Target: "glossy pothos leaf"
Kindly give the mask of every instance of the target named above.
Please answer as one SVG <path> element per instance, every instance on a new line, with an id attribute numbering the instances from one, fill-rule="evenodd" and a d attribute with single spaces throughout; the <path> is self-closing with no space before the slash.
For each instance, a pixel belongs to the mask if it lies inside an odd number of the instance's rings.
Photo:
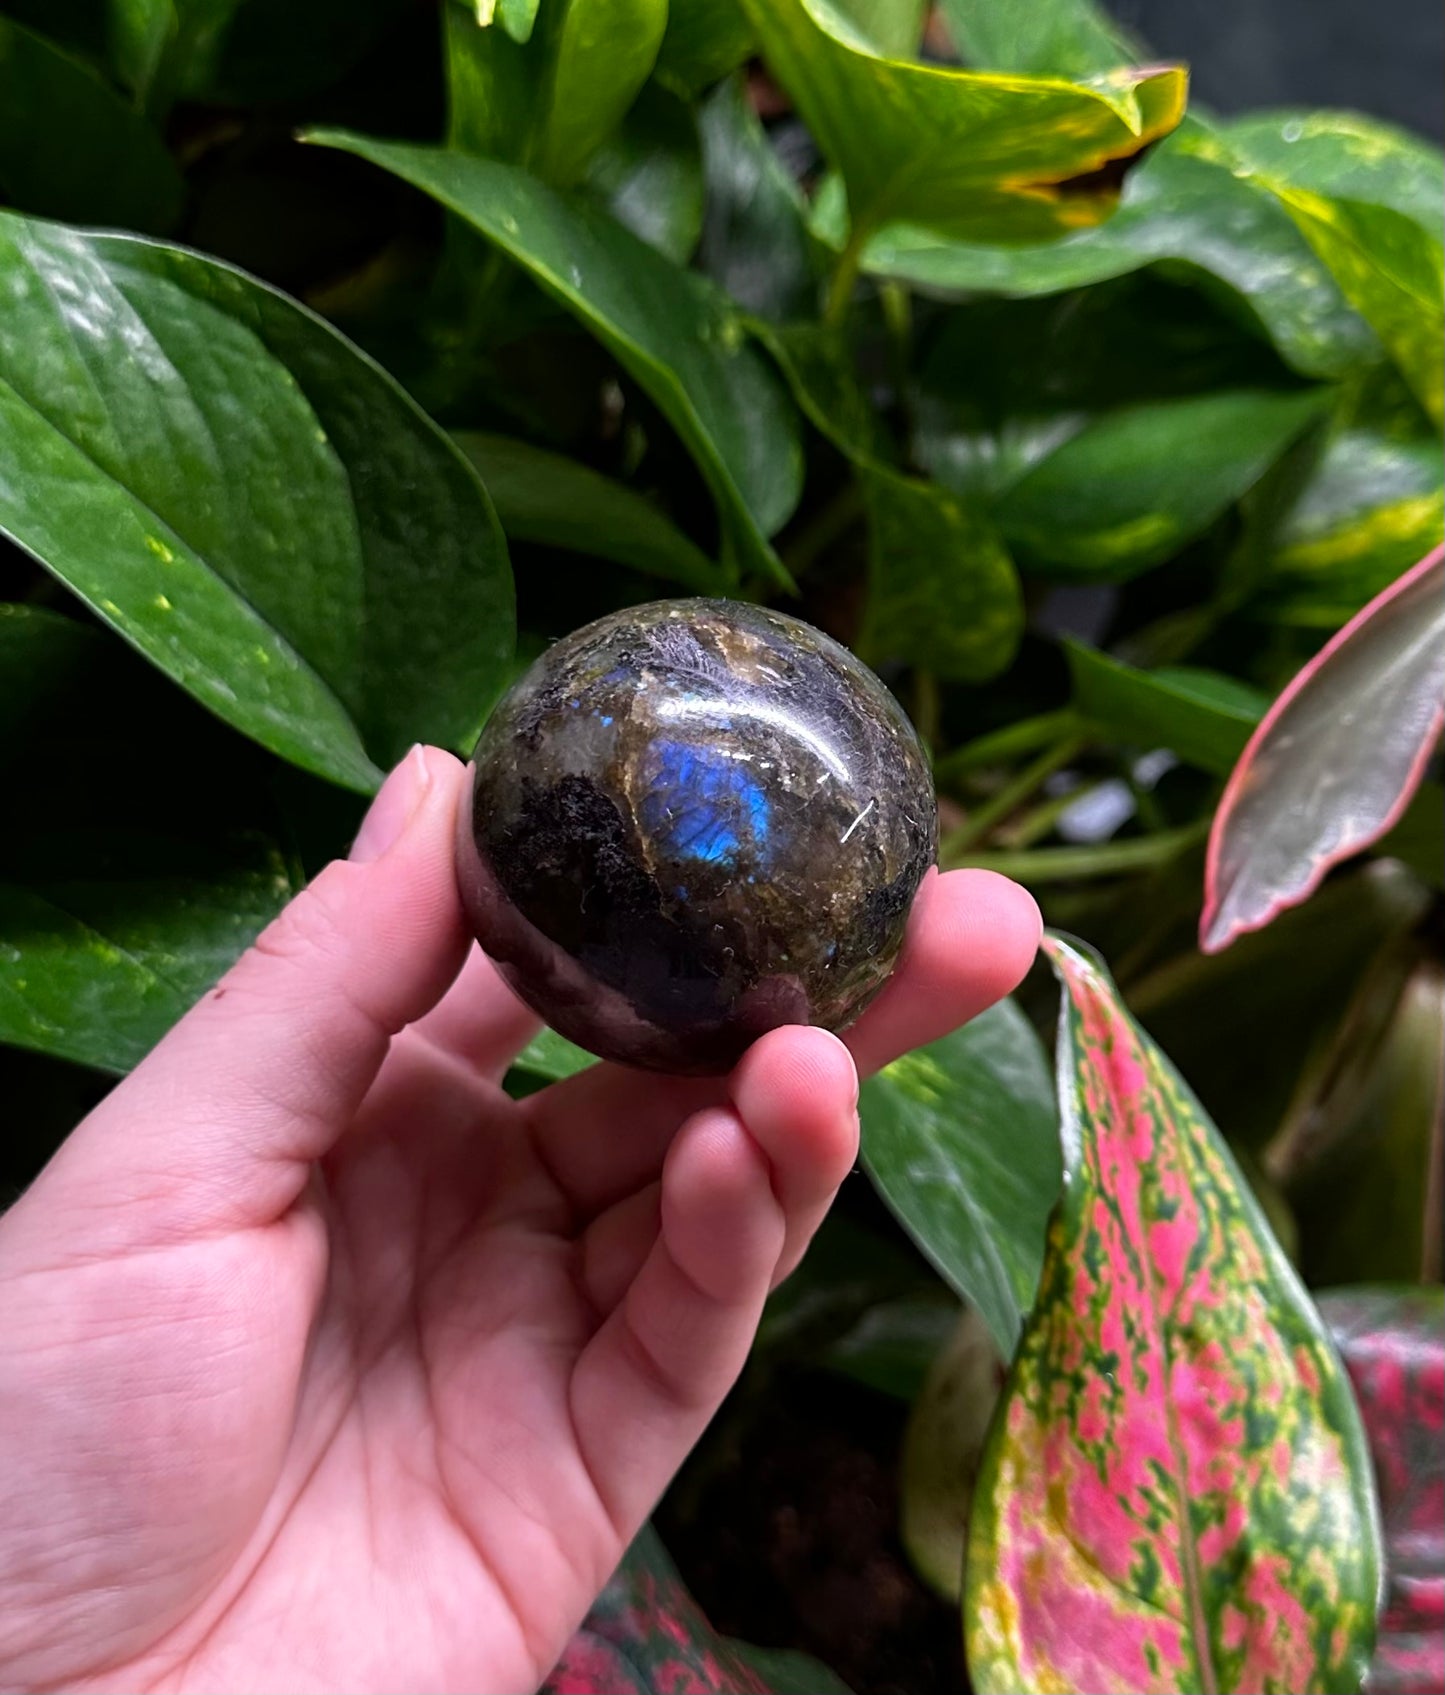
<path id="1" fill-rule="evenodd" d="M 853 250 L 885 222 L 902 221 L 977 240 L 1037 240 L 1100 222 L 1115 208 L 1122 171 L 1146 148 L 1175 127 L 1183 114 L 1187 79 L 1182 67 L 1122 68 L 1086 84 L 1047 77 L 978 73 L 884 56 L 844 8 L 822 0 L 742 0 L 767 62 L 808 123 L 823 153 L 846 183 Z"/>
<path id="2" fill-rule="evenodd" d="M 888 276 L 946 293 L 994 292 L 1011 295 L 1048 295 L 1081 288 L 1158 264 L 1216 294 L 1223 283 L 1246 319 L 1253 317 L 1290 366 L 1306 376 L 1334 377 L 1381 359 L 1380 341 L 1350 303 L 1275 196 L 1241 174 L 1231 154 L 1196 122 L 1168 137 L 1126 178 L 1117 211 L 1104 222 L 1070 232 L 1055 241 L 1026 244 L 959 239 L 916 222 L 890 221 L 869 241 L 863 256 L 864 273 Z M 841 248 L 846 235 L 841 207 L 820 193 L 813 224 L 822 238 Z"/>
<path id="3" fill-rule="evenodd" d="M 1065 642 L 1076 707 L 1082 719 L 1106 733 L 1143 748 L 1164 747 L 1202 769 L 1224 775 L 1229 772 L 1263 713 L 1267 702 L 1258 692 L 1228 675 L 1191 667 L 1163 667 L 1146 672 L 1073 640 Z"/>
<path id="4" fill-rule="evenodd" d="M 1057 1193 L 1060 1175 L 1057 1128 L 1046 1059 L 1032 1026 L 1015 1002 L 1006 999 L 941 1040 L 900 1058 L 864 1084 L 860 1101 L 863 1163 L 877 1189 L 906 1230 L 952 1288 L 979 1310 L 1003 1354 L 1011 1353 L 1037 1284 L 1045 1221 Z"/>
<path id="5" fill-rule="evenodd" d="M 615 131 L 652 68 L 667 18 L 666 0 L 555 0 L 534 13 L 524 33 L 499 12 L 484 20 L 481 7 L 450 0 L 444 5 L 450 140 L 457 149 L 523 165 L 544 180 L 561 185 L 575 181 L 599 146 Z"/>
<path id="6" fill-rule="evenodd" d="M 1373 1649 L 1381 1557 L 1368 1451 L 1350 1387 L 1330 1339 L 1211 1122 L 1163 1054 L 1128 1017 L 1103 969 L 1063 939 L 1044 944 L 1064 988 L 1057 1063 L 1068 1180 L 1050 1229 L 1038 1301 L 1026 1327 L 982 1463 L 970 1529 L 965 1604 L 971 1677 L 983 1695 L 1062 1689 L 1102 1692 L 1247 1691 L 1260 1695 L 1356 1690 Z"/>
<path id="7" fill-rule="evenodd" d="M 861 473 L 869 524 L 870 589 L 862 647 L 875 660 L 901 659 L 949 680 L 984 681 L 1005 670 L 1017 652 L 1024 626 L 1023 594 L 1014 564 L 991 519 L 977 507 L 932 484 L 876 466 Z"/>
<path id="8" fill-rule="evenodd" d="M 755 1648 L 716 1633 L 680 1579 L 656 1532 L 648 1525 L 640 1533 L 543 1687 L 543 1695 L 744 1695 L 849 1695 L 845 1685 L 822 1664 L 799 1653 Z"/>
<path id="9" fill-rule="evenodd" d="M 1445 420 L 1445 252 L 1439 237 L 1393 207 L 1348 199 L 1335 199 L 1274 183 L 1273 189 L 1348 301 L 1372 327 L 1419 401 L 1438 425 Z"/>
<path id="10" fill-rule="evenodd" d="M 512 539 L 536 542 L 607 559 L 708 595 L 726 592 L 726 574 L 642 495 L 572 459 L 518 439 L 465 430 L 454 438 L 482 475 L 507 535 Z"/>
<path id="11" fill-rule="evenodd" d="M 183 178 L 156 130 L 96 72 L 42 36 L 0 16 L 0 195 L 13 208 L 45 216 L 162 232 L 174 225 L 185 193 Z M 49 133 L 64 137 L 63 145 L 44 145 L 39 138 Z"/>
<path id="12" fill-rule="evenodd" d="M 465 458 L 383 370 L 311 312 L 243 272 L 195 253 L 131 237 L 84 232 L 0 214 L 0 283 L 8 299 L 0 330 L 0 527 L 149 659 L 225 721 L 303 768 L 363 790 L 416 739 L 461 744 L 474 734 L 502 680 L 513 642 L 512 588 L 504 541 L 482 484 Z"/>
<path id="13" fill-rule="evenodd" d="M 1269 539 L 1263 578 L 1254 608 L 1272 618 L 1334 631 L 1437 544 L 1445 533 L 1445 480 L 1438 436 L 1401 383 L 1383 372 L 1348 398 L 1338 411 L 1310 473 Z"/>
<path id="14" fill-rule="evenodd" d="M 319 131 L 309 139 L 356 154 L 412 183 L 468 222 L 522 266 L 543 289 L 593 333 L 658 405 L 687 445 L 711 487 L 736 556 L 786 587 L 792 581 L 766 540 L 786 521 L 800 494 L 802 467 L 796 416 L 778 378 L 749 339 L 736 311 L 707 280 L 682 270 L 588 201 L 560 195 L 517 167 L 451 150 L 388 143 L 337 131 Z"/>
<path id="15" fill-rule="evenodd" d="M 1331 867 L 1368 847 L 1399 821 L 1422 778 L 1445 716 L 1445 548 L 1438 548 L 1367 605 L 1287 686 L 1256 729 L 1236 766 L 1212 823 L 1199 942 L 1206 953 L 1221 950 L 1243 932 L 1263 927 L 1284 908 L 1308 899 Z"/>

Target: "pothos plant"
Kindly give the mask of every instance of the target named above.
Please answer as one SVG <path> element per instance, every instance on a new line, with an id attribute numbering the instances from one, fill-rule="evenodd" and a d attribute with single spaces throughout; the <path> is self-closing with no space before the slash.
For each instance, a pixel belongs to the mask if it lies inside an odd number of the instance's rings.
<path id="1" fill-rule="evenodd" d="M 9 1183 L 22 1184 L 109 1077 L 126 1071 L 347 836 L 382 771 L 415 739 L 466 749 L 516 665 L 591 615 L 667 592 L 730 594 L 794 608 L 853 644 L 897 689 L 934 754 L 946 864 L 1001 868 L 1041 896 L 1063 1005 L 1053 1074 L 1036 1030 L 1051 1013 L 1040 985 L 870 1081 L 862 1098 L 866 1176 L 773 1307 L 709 1467 L 722 1469 L 788 1374 L 845 1373 L 898 1413 L 904 1539 L 923 1578 L 961 1603 L 969 1673 L 978 1690 L 1434 1690 L 1445 1672 L 1428 1616 L 1445 1549 L 1412 1501 L 1439 1485 L 1440 1292 L 1309 1297 L 1306 1285 L 1439 1283 L 1442 800 L 1427 783 L 1445 678 L 1441 457 L 1441 155 L 1360 114 L 1285 110 L 1224 119 L 1187 107 L 1187 77 L 1079 0 L 308 0 L 0 0 L 0 752 L 9 807 L 0 853 L 0 1009 Z M 649 1531 L 552 1680 L 555 1690 L 829 1688 L 833 1670 L 714 1637 Z M 545 1035 L 513 1074 L 519 1090 L 586 1060 Z M 871 1687 L 859 1655 L 803 1620 L 788 1637 Z M 687 1480 L 662 1521 L 685 1526 L 699 1493 Z"/>

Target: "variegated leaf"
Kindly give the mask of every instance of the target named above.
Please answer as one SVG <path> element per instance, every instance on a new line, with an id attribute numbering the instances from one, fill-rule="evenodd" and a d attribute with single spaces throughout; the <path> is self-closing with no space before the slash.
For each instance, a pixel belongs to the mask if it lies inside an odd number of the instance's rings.
<path id="1" fill-rule="evenodd" d="M 971 1671 L 978 1691 L 1225 1692 L 1284 1695 L 1357 1690 L 1373 1646 L 1380 1571 L 1379 1534 L 1365 1440 L 1346 1376 L 1325 1331 L 1209 1119 L 1165 1057 L 1126 1015 L 1104 970 L 1062 939 L 1044 944 L 1064 988 L 1058 1062 L 1066 1172 L 1065 1193 L 1051 1225 L 1038 1302 L 1023 1337 L 982 1464 L 970 1530 L 965 1606 Z"/>
<path id="2" fill-rule="evenodd" d="M 1331 1290 L 1320 1299 L 1320 1311 L 1333 1332 L 1358 1396 L 1373 1456 L 1385 1533 L 1388 1590 L 1378 1646 L 1365 1687 L 1373 1695 L 1435 1695 L 1445 1687 L 1445 1300 L 1439 1287 L 1383 1285 Z"/>
<path id="3" fill-rule="evenodd" d="M 542 1695 L 850 1695 L 845 1685 L 825 1666 L 800 1653 L 755 1648 L 716 1633 L 682 1582 L 656 1532 L 648 1524 L 642 1530 L 543 1687 Z"/>

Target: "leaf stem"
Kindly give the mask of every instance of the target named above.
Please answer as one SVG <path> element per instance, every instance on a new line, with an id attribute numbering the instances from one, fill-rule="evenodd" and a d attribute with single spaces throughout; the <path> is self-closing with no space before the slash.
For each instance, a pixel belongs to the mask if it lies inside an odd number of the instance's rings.
<path id="1" fill-rule="evenodd" d="M 1049 834 L 1061 816 L 1077 802 L 1095 792 L 1111 779 L 1097 778 L 1042 801 L 1006 831 L 1000 831 L 998 838 L 1001 846 L 1013 849 L 1029 848 Z"/>
<path id="2" fill-rule="evenodd" d="M 1070 708 L 1020 720 L 977 738 L 955 750 L 939 761 L 934 774 L 941 785 L 978 767 L 1004 762 L 1081 731 L 1080 721 Z"/>
<path id="3" fill-rule="evenodd" d="M 1045 780 L 1078 756 L 1087 744 L 1083 737 L 1074 735 L 1064 738 L 1046 750 L 1020 772 L 986 803 L 973 810 L 965 823 L 949 835 L 941 845 L 941 854 L 957 855 L 987 837 L 994 827 L 1006 820 Z"/>
<path id="4" fill-rule="evenodd" d="M 974 853 L 964 852 L 947 858 L 945 868 L 952 869 L 964 866 L 994 870 L 1029 885 L 1113 876 L 1159 867 L 1204 837 L 1208 827 L 1208 819 L 1185 827 L 1125 841 L 1018 852 Z"/>
<path id="5" fill-rule="evenodd" d="M 933 672 L 920 668 L 914 671 L 912 679 L 912 719 L 919 736 L 929 750 L 937 746 L 940 726 L 941 700 L 938 682 Z"/>
<path id="6" fill-rule="evenodd" d="M 831 330 L 841 329 L 846 322 L 861 266 L 867 231 L 854 229 L 842 251 L 829 283 L 822 318 L 823 324 Z"/>

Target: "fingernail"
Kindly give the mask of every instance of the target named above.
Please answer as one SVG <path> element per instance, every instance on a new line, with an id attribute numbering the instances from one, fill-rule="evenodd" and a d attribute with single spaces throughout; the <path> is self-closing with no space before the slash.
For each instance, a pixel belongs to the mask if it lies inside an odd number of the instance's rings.
<path id="1" fill-rule="evenodd" d="M 431 782 L 423 745 L 416 744 L 388 776 L 373 801 L 362 822 L 348 856 L 353 863 L 368 863 L 380 858 L 400 839 L 421 805 Z"/>

